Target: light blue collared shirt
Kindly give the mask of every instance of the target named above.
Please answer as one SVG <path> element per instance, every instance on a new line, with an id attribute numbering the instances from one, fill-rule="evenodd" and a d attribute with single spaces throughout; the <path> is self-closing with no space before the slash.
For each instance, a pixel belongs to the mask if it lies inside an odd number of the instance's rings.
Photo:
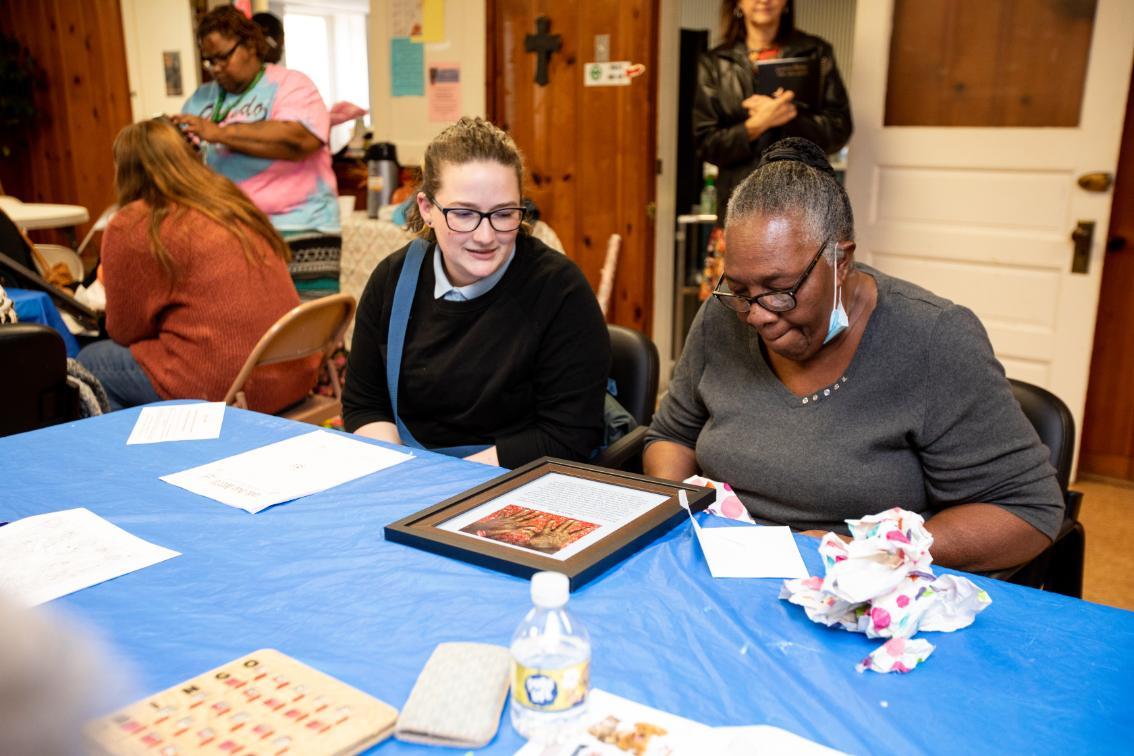
<path id="1" fill-rule="evenodd" d="M 515 255 L 515 246 L 514 244 L 506 260 L 495 272 L 466 286 L 457 287 L 452 284 L 445 273 L 440 249 L 435 247 L 433 262 L 435 281 L 434 295 L 435 299 L 445 299 L 451 301 L 465 301 L 472 300 L 487 293 L 501 280 Z"/>

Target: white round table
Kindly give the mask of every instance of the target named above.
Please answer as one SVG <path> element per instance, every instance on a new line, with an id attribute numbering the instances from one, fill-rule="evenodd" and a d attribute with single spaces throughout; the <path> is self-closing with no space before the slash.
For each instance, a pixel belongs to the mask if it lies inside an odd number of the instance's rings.
<path id="1" fill-rule="evenodd" d="M 85 207 L 75 205 L 40 203 L 25 203 L 16 198 L 8 196 L 0 196 L 0 208 L 20 227 L 27 230 L 73 227 L 89 221 L 89 212 Z"/>

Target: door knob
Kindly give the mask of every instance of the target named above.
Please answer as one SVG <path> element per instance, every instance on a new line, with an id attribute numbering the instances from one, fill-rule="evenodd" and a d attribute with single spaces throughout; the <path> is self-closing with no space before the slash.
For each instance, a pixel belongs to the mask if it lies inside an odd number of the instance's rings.
<path id="1" fill-rule="evenodd" d="M 1078 185 L 1083 189 L 1090 192 L 1104 192 L 1108 190 L 1113 182 L 1113 178 L 1111 174 L 1106 172 L 1092 172 L 1081 175 L 1077 181 Z"/>
<path id="2" fill-rule="evenodd" d="M 1079 221 L 1076 228 L 1072 233 L 1073 249 L 1071 272 L 1084 274 L 1088 272 L 1090 251 L 1096 223 L 1092 221 Z"/>

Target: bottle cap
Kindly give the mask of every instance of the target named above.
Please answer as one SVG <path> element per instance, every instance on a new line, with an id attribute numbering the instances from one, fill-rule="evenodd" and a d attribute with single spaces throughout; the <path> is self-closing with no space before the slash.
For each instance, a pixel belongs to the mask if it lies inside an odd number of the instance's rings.
<path id="1" fill-rule="evenodd" d="M 551 609 L 562 607 L 567 603 L 569 592 L 569 581 L 566 575 L 556 572 L 544 571 L 533 574 L 531 581 L 531 598 L 534 605 L 540 608 Z"/>

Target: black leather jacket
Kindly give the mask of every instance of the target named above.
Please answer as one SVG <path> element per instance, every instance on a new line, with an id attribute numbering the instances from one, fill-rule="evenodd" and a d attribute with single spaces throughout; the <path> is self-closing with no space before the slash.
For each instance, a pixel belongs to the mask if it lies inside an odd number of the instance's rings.
<path id="1" fill-rule="evenodd" d="M 772 143 L 788 136 L 800 136 L 815 142 L 828 154 L 836 152 L 848 142 L 853 129 L 848 96 L 835 62 L 831 45 L 823 39 L 795 30 L 782 46 L 781 57 L 810 57 L 819 59 L 822 79 L 820 106 L 815 110 L 800 106 L 796 118 L 784 125 L 767 131 L 754 141 L 749 141 L 744 124 L 749 115 L 741 103 L 754 93 L 754 78 L 744 42 L 731 46 L 719 46 L 703 54 L 699 60 L 698 83 L 692 119 L 695 142 L 699 158 L 718 166 L 720 172 L 717 180 L 718 214 L 722 221 L 731 192 L 756 166 L 763 150 Z"/>

